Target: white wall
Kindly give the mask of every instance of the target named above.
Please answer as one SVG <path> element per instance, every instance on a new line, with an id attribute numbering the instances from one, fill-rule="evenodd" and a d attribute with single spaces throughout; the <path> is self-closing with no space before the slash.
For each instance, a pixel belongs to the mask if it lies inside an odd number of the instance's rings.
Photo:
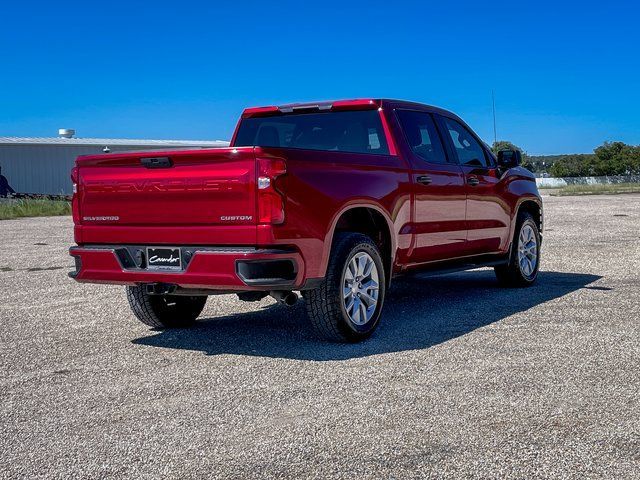
<path id="1" fill-rule="evenodd" d="M 612 176 L 590 177 L 578 177 L 556 178 L 551 177 L 545 178 L 536 178 L 536 183 L 538 187 L 557 188 L 569 185 L 609 184 L 628 183 L 640 183 L 640 175 L 634 175 L 630 176 Z"/>

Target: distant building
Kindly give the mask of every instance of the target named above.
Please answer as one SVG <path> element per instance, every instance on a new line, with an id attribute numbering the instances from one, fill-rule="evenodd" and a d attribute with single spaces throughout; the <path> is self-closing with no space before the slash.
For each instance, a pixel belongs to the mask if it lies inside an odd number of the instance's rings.
<path id="1" fill-rule="evenodd" d="M 81 138 L 74 138 L 75 130 L 60 129 L 58 137 L 49 138 L 27 137 L 0 137 L 0 166 L 2 174 L 7 178 L 8 182 L 17 193 L 29 194 L 70 195 L 72 191 L 70 172 L 76 158 L 80 155 L 96 154 L 110 152 L 149 150 L 161 150 L 187 148 L 211 148 L 228 146 L 229 142 L 219 141 L 157 140 Z"/>

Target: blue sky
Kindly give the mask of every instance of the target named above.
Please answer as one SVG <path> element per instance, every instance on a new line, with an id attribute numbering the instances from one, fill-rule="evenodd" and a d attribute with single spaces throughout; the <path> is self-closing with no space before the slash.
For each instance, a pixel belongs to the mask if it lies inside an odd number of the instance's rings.
<path id="1" fill-rule="evenodd" d="M 491 91 L 495 90 L 499 139 L 509 139 L 532 154 L 588 152 L 607 139 L 640 145 L 640 8 L 633 2 L 432 2 L 344 1 L 300 2 L 259 1 L 211 2 L 88 2 L 6 2 L 2 7 L 3 25 L 0 36 L 0 136 L 54 136 L 60 127 L 75 128 L 82 137 L 228 139 L 243 107 L 297 101 L 361 97 L 386 97 L 408 99 L 437 105 L 457 112 L 487 141 L 492 142 Z"/>

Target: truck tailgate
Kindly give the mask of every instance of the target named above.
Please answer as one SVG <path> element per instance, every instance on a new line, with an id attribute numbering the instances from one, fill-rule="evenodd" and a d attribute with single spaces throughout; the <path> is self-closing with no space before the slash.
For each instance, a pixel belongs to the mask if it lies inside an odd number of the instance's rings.
<path id="1" fill-rule="evenodd" d="M 95 227 L 106 226 L 153 227 L 188 227 L 223 225 L 256 225 L 256 165 L 253 147 L 236 149 L 228 148 L 181 151 L 153 152 L 142 152 L 80 157 L 77 161 L 78 177 L 79 225 Z"/>

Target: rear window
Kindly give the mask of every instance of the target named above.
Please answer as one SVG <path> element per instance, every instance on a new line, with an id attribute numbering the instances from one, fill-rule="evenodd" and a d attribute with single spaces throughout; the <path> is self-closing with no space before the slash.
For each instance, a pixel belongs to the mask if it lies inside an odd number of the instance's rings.
<path id="1" fill-rule="evenodd" d="M 296 114 L 278 116 L 247 118 L 242 120 L 236 137 L 235 146 L 251 146 L 278 147 L 360 153 L 381 154 L 389 154 L 388 147 L 382 126 L 379 112 L 375 110 Z"/>

